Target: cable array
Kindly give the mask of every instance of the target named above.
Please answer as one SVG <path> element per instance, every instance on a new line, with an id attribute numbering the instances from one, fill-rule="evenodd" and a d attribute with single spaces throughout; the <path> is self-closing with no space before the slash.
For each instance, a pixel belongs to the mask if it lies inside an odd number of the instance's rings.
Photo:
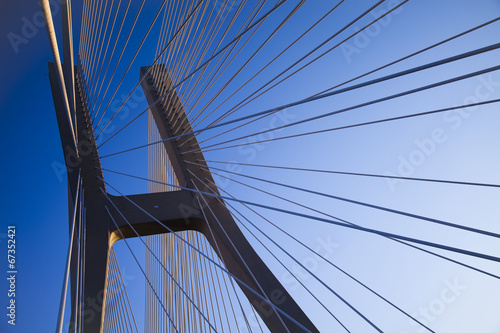
<path id="1" fill-rule="evenodd" d="M 399 12 L 416 10 L 408 0 L 390 6 L 386 0 L 371 1 L 354 6 L 349 0 L 327 2 L 274 0 L 160 1 L 153 4 L 120 0 L 83 1 L 77 60 L 78 74 L 96 139 L 107 189 L 101 188 L 112 228 L 121 232 L 117 223 L 127 223 L 137 240 L 122 239 L 145 283 L 144 323 L 133 314 L 138 305 L 130 298 L 118 263 L 123 264 L 112 246 L 109 253 L 103 332 L 268 332 L 244 293 L 253 293 L 280 319 L 285 331 L 311 331 L 268 297 L 233 242 L 228 244 L 257 285 L 253 289 L 226 268 L 210 225 L 205 235 L 193 230 L 175 232 L 130 198 L 124 184 L 132 179 L 141 183 L 147 193 L 187 191 L 199 207 L 201 216 L 225 233 L 226 227 L 216 214 L 214 199 L 222 204 L 277 277 L 297 287 L 292 296 L 318 327 L 347 332 L 382 332 L 393 328 L 374 308 L 385 308 L 398 320 L 407 320 L 423 331 L 436 332 L 436 326 L 416 315 L 406 300 L 388 292 L 369 273 L 318 251 L 310 239 L 312 231 L 338 233 L 359 242 L 380 245 L 380 257 L 405 252 L 424 271 L 443 265 L 499 283 L 498 256 L 481 244 L 498 244 L 500 233 L 495 226 L 464 220 L 417 204 L 410 209 L 373 184 L 377 181 L 402 181 L 432 191 L 477 191 L 489 196 L 500 187 L 497 177 L 482 178 L 477 172 L 462 176 L 385 174 L 359 159 L 352 133 L 365 133 L 365 142 L 392 132 L 396 135 L 437 117 L 485 115 L 497 120 L 499 95 L 490 76 L 498 74 L 499 42 L 489 37 L 498 26 L 500 17 L 485 17 L 420 43 L 383 57 L 354 65 L 339 63 L 339 53 L 370 30 L 396 18 Z M 76 258 L 76 293 L 71 296 L 71 321 L 74 332 L 82 331 L 84 316 L 82 305 L 85 271 L 86 208 L 80 178 L 71 227 L 71 236 L 57 328 L 60 333 L 63 327 L 71 257 Z M 143 237 L 110 197 L 113 192 L 163 227 L 164 234 Z M 492 82 L 481 96 L 458 105 L 445 96 L 486 77 Z M 69 104 L 55 39 L 52 46 L 69 120 L 75 112 Z M 330 145 L 340 146 L 343 137 L 351 139 L 343 145 L 349 156 L 327 158 Z M 152 109 L 159 108 L 170 127 L 169 136 L 162 135 Z M 308 267 L 301 259 L 307 254 L 328 267 L 327 274 Z M 155 90 L 155 100 L 142 99 L 141 88 Z M 131 243 L 136 241 L 146 253 L 144 258 L 135 254 Z M 176 175 L 173 159 L 182 161 L 184 176 Z M 342 166 L 351 158 L 360 166 L 349 169 Z M 214 176 L 215 180 L 198 178 L 200 170 Z M 169 156 L 165 145 L 173 145 L 177 156 Z M 123 184 L 107 181 L 107 176 L 123 180 Z M 136 156 L 148 156 L 144 161 L 136 161 Z M 77 147 L 77 129 L 72 129 Z M 477 243 L 459 241 L 471 238 Z M 285 112 L 294 112 L 290 120 Z M 250 151 L 252 158 L 242 157 Z M 363 186 L 357 193 L 351 189 Z"/>

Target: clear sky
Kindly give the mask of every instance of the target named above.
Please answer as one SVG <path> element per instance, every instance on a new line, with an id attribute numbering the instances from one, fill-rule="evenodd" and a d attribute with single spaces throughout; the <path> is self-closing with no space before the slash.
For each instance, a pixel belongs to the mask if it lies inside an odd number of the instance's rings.
<path id="1" fill-rule="evenodd" d="M 53 60 L 37 1 L 0 2 L 0 51 L 2 80 L 0 94 L 1 155 L 0 246 L 0 332 L 53 332 L 55 328 L 68 241 L 66 176 L 59 168 L 64 162 L 48 78 L 47 63 Z M 205 152 L 207 160 L 369 173 L 385 175 L 499 184 L 499 103 L 291 139 Z M 499 307 L 500 281 L 373 235 L 259 208 L 259 212 L 314 248 L 319 247 L 328 258 L 440 333 L 500 333 Z M 499 0 L 421 0 L 408 2 L 384 20 L 350 39 L 324 57 L 228 118 L 234 119 L 305 98 L 500 16 Z M 425 183 L 239 166 L 236 172 L 298 187 L 499 233 L 499 188 Z M 224 173 L 214 168 L 228 169 L 226 164 L 210 163 L 214 172 L 293 200 L 311 208 L 363 226 L 493 255 L 497 255 L 498 239 L 455 230 L 426 222 Z M 367 107 L 239 141 L 232 144 L 296 134 L 490 100 L 500 97 L 500 70 L 483 75 Z M 325 99 L 293 107 L 221 137 L 202 143 L 202 147 L 315 116 L 500 64 L 500 51 L 494 51 Z M 386 332 L 406 333 L 421 332 L 409 320 L 306 251 L 239 204 L 234 205 L 297 258 Z M 199 126 L 206 126 L 243 98 L 377 2 L 372 0 L 346 1 L 297 44 Z M 219 104 L 338 2 L 334 1 L 307 0 L 302 7 L 228 86 L 209 108 Z M 500 27 L 498 22 L 357 81 L 362 82 L 497 43 Z M 341 331 L 340 327 L 249 234 L 250 241 L 323 332 Z M 373 332 L 369 326 L 271 244 L 271 249 L 310 286 L 316 295 L 354 332 Z M 231 77 L 299 1 L 289 1 L 269 18 L 205 97 L 204 103 Z M 16 226 L 17 267 L 16 296 L 16 327 L 7 324 L 7 226 Z M 322 215 L 216 176 L 219 185 L 238 198 L 316 216 Z M 121 103 L 137 81 L 140 67 L 153 63 L 159 28 L 157 24 L 112 102 L 111 110 Z M 147 143 L 145 116 L 101 147 L 101 156 Z M 103 167 L 145 177 L 145 150 L 103 159 Z M 123 243 L 115 247 L 137 309 L 141 308 L 142 277 L 127 253 Z M 137 92 L 103 137 L 111 135 L 147 107 L 142 93 Z M 376 14 L 401 1 L 387 1 L 314 54 L 321 53 L 365 26 Z M 131 40 L 131 50 L 138 45 L 161 1 L 147 1 L 139 25 Z M 145 192 L 147 184 L 106 173 L 106 180 L 127 194 Z M 498 264 L 438 250 L 432 251 L 500 275 Z M 79 27 L 82 1 L 73 3 L 74 27 Z M 60 44 L 60 13 L 56 6 L 53 14 Z M 124 71 L 133 54 L 129 50 L 117 71 Z M 201 133 L 200 141 L 224 130 Z M 139 2 L 133 2 L 132 13 L 136 13 Z M 140 256 L 145 251 L 134 243 Z M 75 28 L 75 42 L 79 36 L 79 28 Z"/>

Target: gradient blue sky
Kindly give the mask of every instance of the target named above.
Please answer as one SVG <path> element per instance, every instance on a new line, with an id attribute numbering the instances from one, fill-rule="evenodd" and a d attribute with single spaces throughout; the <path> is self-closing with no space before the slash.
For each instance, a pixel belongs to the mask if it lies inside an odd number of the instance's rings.
<path id="1" fill-rule="evenodd" d="M 0 203 L 0 257 L 4 259 L 7 225 L 15 225 L 17 230 L 17 327 L 7 325 L 3 309 L 0 313 L 0 332 L 53 332 L 55 328 L 68 241 L 66 180 L 54 171 L 54 163 L 64 164 L 47 73 L 47 64 L 52 58 L 45 28 L 40 26 L 27 32 L 27 43 L 19 45 L 17 53 L 7 37 L 10 32 L 22 35 L 26 19 L 32 23 L 40 11 L 36 1 L 0 2 L 0 51 L 2 81 L 0 101 L 2 199 Z M 497 104 L 470 112 L 442 114 L 262 145 L 207 153 L 207 159 L 363 172 L 397 174 L 414 153 L 437 132 L 440 139 L 419 165 L 407 168 L 409 176 L 483 182 L 500 184 L 499 108 Z M 454 280 L 466 287 L 430 324 L 439 333 L 500 333 L 498 310 L 500 290 L 498 281 L 359 232 L 331 227 L 321 223 L 263 211 L 264 215 L 314 246 L 327 238 L 338 244 L 331 258 L 411 313 L 436 303 Z M 349 48 L 336 50 L 274 91 L 246 107 L 234 116 L 251 113 L 305 97 L 500 15 L 500 0 L 464 1 L 422 1 L 409 2 L 369 39 L 348 42 Z M 387 180 L 305 174 L 243 167 L 241 172 L 323 192 L 396 208 L 457 223 L 499 232 L 499 190 L 404 182 L 391 184 Z M 487 75 L 282 131 L 276 135 L 285 135 L 469 103 L 489 92 L 487 99 L 500 98 L 500 71 Z M 250 182 L 281 195 L 362 225 L 495 254 L 499 243 L 484 238 L 429 225 L 425 223 L 302 193 Z M 494 52 L 347 94 L 288 109 L 289 119 L 297 120 L 498 64 L 500 52 Z M 389 332 L 420 332 L 403 317 L 392 312 L 322 263 L 315 272 Z M 500 27 L 498 23 L 379 73 L 376 77 L 498 42 Z M 278 34 L 232 85 L 236 86 L 251 76 L 263 61 L 278 53 L 280 49 L 330 6 L 330 2 L 308 0 L 300 16 Z M 357 15 L 376 1 L 348 1 L 304 43 L 296 47 L 266 75 L 270 76 Z M 263 257 L 291 289 L 324 333 L 335 330 L 332 322 L 304 291 L 294 285 L 272 258 L 250 237 Z M 101 155 L 147 142 L 144 119 L 102 148 Z M 313 285 L 314 290 L 357 332 L 370 332 L 365 324 L 319 286 Z M 126 162 L 146 155 L 143 151 L 102 161 L 104 167 L 137 175 L 145 174 L 144 164 Z M 240 198 L 296 210 L 301 210 L 232 183 L 225 188 Z M 123 93 L 137 82 L 139 68 L 153 61 L 153 41 L 148 43 L 129 74 Z M 129 260 L 122 244 L 117 244 L 119 260 L 136 291 L 144 290 L 139 273 Z M 145 192 L 146 184 L 106 174 L 107 180 L 127 193 Z M 289 240 L 262 223 L 263 228 L 290 249 L 300 261 L 311 255 L 294 247 Z M 117 119 L 116 128 L 146 107 L 139 93 L 128 119 Z M 468 262 L 500 275 L 500 266 L 465 258 Z M 266 119 L 238 133 L 242 135 L 270 127 L 270 120 Z M 4 278 L 0 284 L 0 308 L 5 309 L 7 285 Z M 160 1 L 150 1 L 146 6 L 144 15 L 149 16 L 159 5 Z M 265 23 L 271 28 L 282 18 L 284 12 Z M 75 18 L 80 12 L 81 0 L 73 5 Z M 5 275 L 6 259 L 0 261 L 1 277 Z M 147 27 L 145 23 L 139 27 L 135 42 Z M 59 33 L 60 13 L 55 13 L 56 29 Z M 461 256 L 449 255 L 462 261 Z"/>

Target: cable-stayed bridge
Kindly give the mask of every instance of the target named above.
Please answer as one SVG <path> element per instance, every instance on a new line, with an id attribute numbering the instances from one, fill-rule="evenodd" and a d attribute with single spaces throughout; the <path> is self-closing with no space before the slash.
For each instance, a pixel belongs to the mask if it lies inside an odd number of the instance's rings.
<path id="1" fill-rule="evenodd" d="M 463 134 L 473 146 L 467 158 L 472 167 L 463 168 L 462 151 L 446 145 L 465 122 L 484 113 L 489 121 L 498 120 L 498 54 L 498 15 L 471 15 L 470 23 L 451 24 L 434 36 L 426 30 L 407 40 L 406 35 L 421 24 L 397 19 L 412 11 L 422 22 L 434 17 L 409 1 L 367 1 L 357 5 L 347 1 L 139 1 L 84 1 L 77 10 L 71 1 L 62 1 L 60 37 L 47 1 L 41 1 L 54 58 L 49 64 L 49 76 L 68 176 L 70 244 L 56 331 L 60 332 L 392 332 L 397 322 L 402 331 L 441 332 L 439 317 L 466 289 L 454 275 L 474 276 L 498 287 L 498 257 L 494 251 L 500 232 L 494 222 L 498 209 L 491 201 L 500 186 L 497 174 L 483 167 L 499 160 L 480 149 L 492 146 L 493 137 Z M 435 297 L 414 308 L 411 302 L 429 289 L 430 279 L 440 277 L 443 285 Z M 398 142 L 420 126 L 429 129 L 424 138 L 420 132 L 407 148 Z M 123 275 L 122 266 L 133 265 L 139 278 L 131 284 Z M 395 49 L 379 49 L 378 42 L 384 40 Z M 493 131 L 484 123 L 478 133 Z M 463 206 L 471 197 L 481 202 Z"/>

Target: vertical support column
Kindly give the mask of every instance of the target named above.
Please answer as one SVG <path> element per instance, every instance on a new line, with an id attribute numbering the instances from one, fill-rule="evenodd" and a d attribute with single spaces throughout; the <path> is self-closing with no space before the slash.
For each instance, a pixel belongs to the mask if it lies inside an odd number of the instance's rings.
<path id="1" fill-rule="evenodd" d="M 76 114 L 78 131 L 78 147 L 84 199 L 85 218 L 84 249 L 84 261 L 82 307 L 83 333 L 101 332 L 104 318 L 109 250 L 110 222 L 109 217 L 105 208 L 106 199 L 101 190 L 106 190 L 102 173 L 93 130 L 85 98 L 80 84 L 81 80 L 77 76 L 76 85 Z"/>

